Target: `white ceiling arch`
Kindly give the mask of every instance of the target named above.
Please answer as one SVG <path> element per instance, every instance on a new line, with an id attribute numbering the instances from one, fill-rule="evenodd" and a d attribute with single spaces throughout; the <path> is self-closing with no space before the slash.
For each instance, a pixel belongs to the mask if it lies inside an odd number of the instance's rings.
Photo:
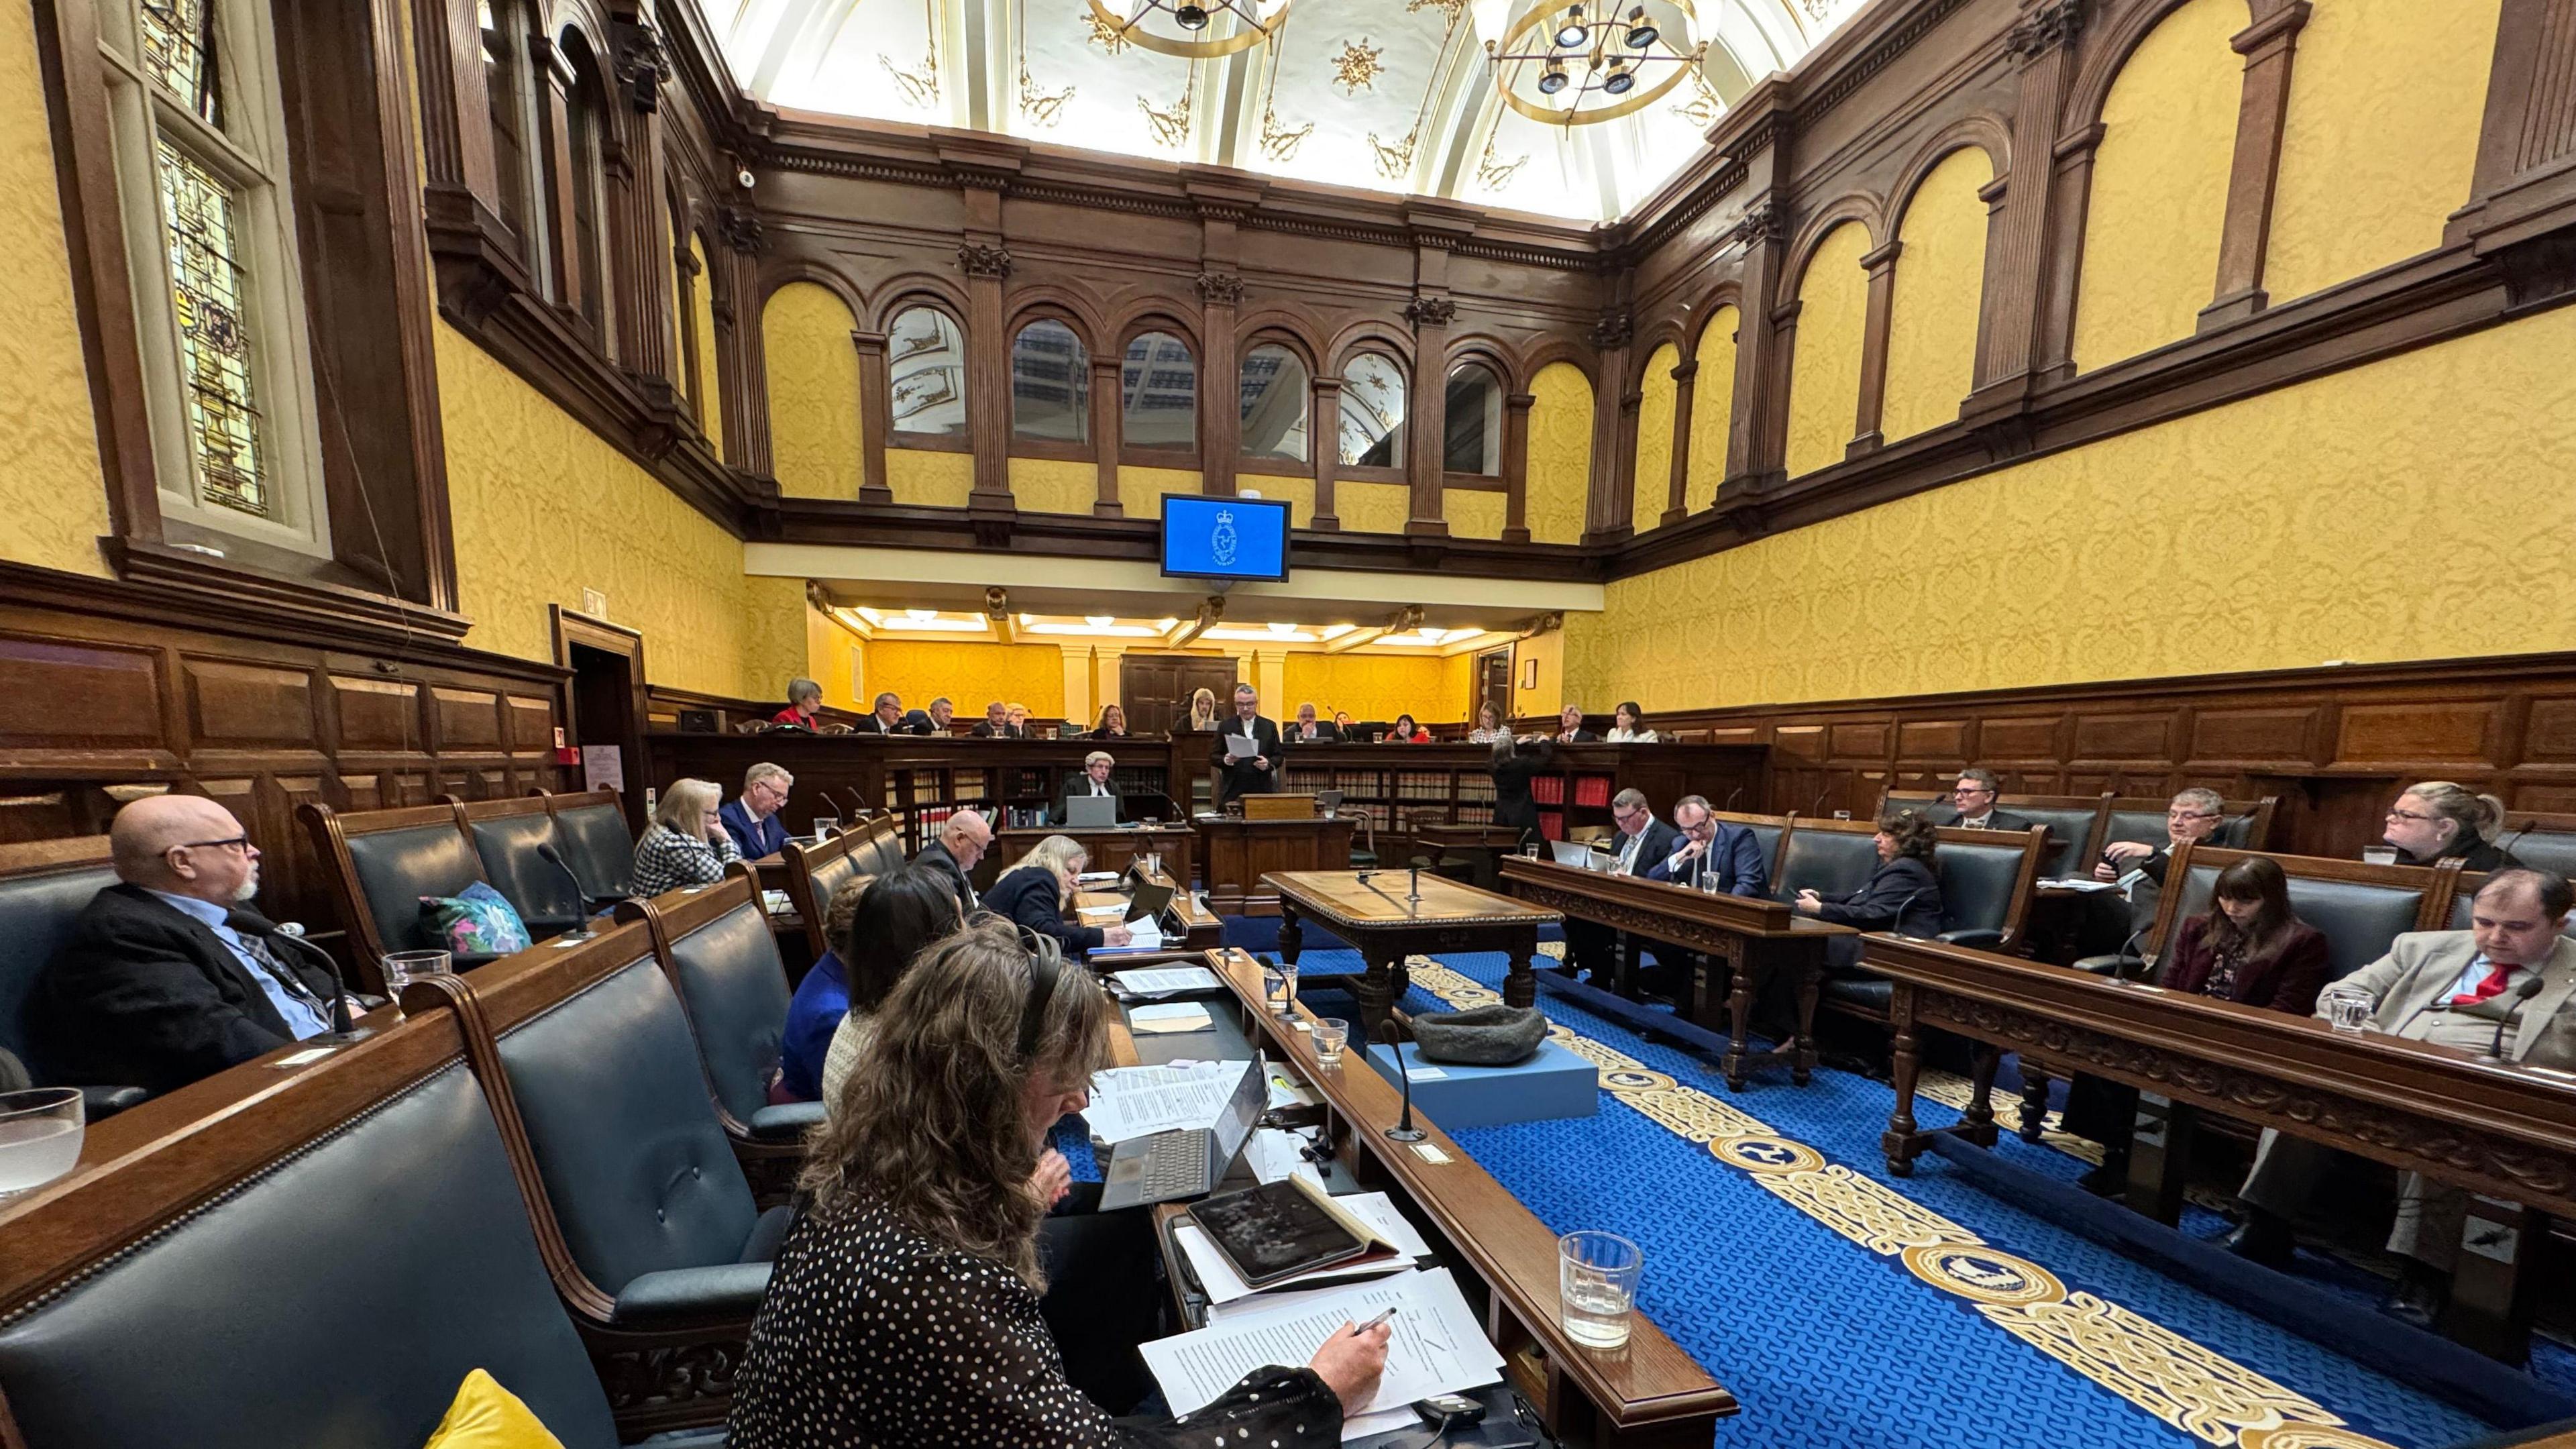
<path id="1" fill-rule="evenodd" d="M 1534 121 L 1502 106 L 1471 14 L 1475 0 L 1295 0 L 1275 37 L 1231 56 L 1191 61 L 1111 41 L 1092 22 L 1088 0 L 702 0 L 734 73 L 757 99 L 785 108 L 868 119 L 978 129 L 1030 140 L 1467 202 L 1582 221 L 1612 221 L 1649 195 L 1697 152 L 1708 127 L 1757 78 L 1793 65 L 1862 0 L 1695 0 L 1707 56 L 1697 75 L 1632 117 L 1571 129 Z"/>

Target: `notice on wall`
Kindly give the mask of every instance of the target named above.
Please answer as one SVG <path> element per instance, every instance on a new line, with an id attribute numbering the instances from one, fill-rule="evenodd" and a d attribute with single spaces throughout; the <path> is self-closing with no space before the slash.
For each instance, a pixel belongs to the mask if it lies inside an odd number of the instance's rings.
<path id="1" fill-rule="evenodd" d="M 617 745 L 583 745 L 581 751 L 585 790 L 615 789 L 623 793 L 625 789 L 622 759 L 622 747 Z"/>

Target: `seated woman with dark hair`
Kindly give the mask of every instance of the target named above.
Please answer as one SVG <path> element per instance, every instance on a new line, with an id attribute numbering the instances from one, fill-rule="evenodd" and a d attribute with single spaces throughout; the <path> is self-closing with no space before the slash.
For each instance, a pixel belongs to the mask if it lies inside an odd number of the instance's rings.
<path id="1" fill-rule="evenodd" d="M 1839 901 L 1826 901 L 1813 889 L 1801 889 L 1793 903 L 1795 911 L 1868 932 L 1894 931 L 1900 934 L 1928 938 L 1938 933 L 1942 919 L 1941 891 L 1933 865 L 1938 829 L 1927 816 L 1910 809 L 1880 816 L 1873 842 L 1880 862 L 1861 889 Z M 1837 937 L 1828 943 L 1828 963 L 1846 969 L 1857 964 L 1859 944 L 1855 937 Z"/>
<path id="2" fill-rule="evenodd" d="M 1056 940 L 1067 955 L 1079 955 L 1103 946 L 1127 945 L 1131 935 L 1125 926 L 1092 927 L 1068 922 L 1076 880 L 1088 862 L 1084 847 L 1066 835 L 1049 835 L 1009 869 L 982 895 L 983 908 Z"/>
<path id="3" fill-rule="evenodd" d="M 1658 732 L 1644 725 L 1642 712 L 1639 705 L 1633 701 L 1624 701 L 1615 706 L 1613 727 L 1604 738 L 1607 743 L 1660 743 Z"/>
<path id="4" fill-rule="evenodd" d="M 956 924 L 958 910 L 943 878 L 907 869 L 881 877 L 859 877 L 836 891 L 825 913 L 826 938 L 832 944 L 801 980 L 792 999 L 781 1039 L 781 1071 L 772 1099 L 779 1101 L 812 1101 L 824 1099 L 827 1064 L 856 995 L 850 961 L 873 961 L 881 943 L 895 943 L 906 955 Z M 872 1010 L 894 978 L 880 967 L 862 1010 Z M 929 900 L 926 893 L 934 888 L 941 899 Z"/>
<path id="5" fill-rule="evenodd" d="M 2228 865 L 2214 879 L 2209 909 L 2179 922 L 2161 963 L 2157 984 L 2171 991 L 2199 994 L 2302 1016 L 2313 1014 L 2330 968 L 2326 936 L 2297 917 L 2289 900 L 2286 874 L 2275 860 L 2258 854 Z M 2081 1180 L 2084 1187 L 2107 1196 L 2124 1190 L 2139 1092 L 2133 1087 L 2079 1074 L 2070 1083 L 2063 1130 L 2103 1145 L 2104 1161 Z"/>
<path id="6" fill-rule="evenodd" d="M 1386 743 L 1428 743 L 1432 738 L 1428 731 L 1423 729 L 1408 712 L 1398 716 L 1385 738 Z"/>
<path id="7" fill-rule="evenodd" d="M 1017 931 L 997 920 L 960 930 L 923 956 L 886 1000 L 876 1041 L 845 1087 L 842 1110 L 813 1143 L 800 1185 L 811 1203 L 782 1246 L 735 1379 L 729 1443 L 736 1449 L 812 1449 L 850 1445 L 955 1445 L 986 1449 L 1138 1449 L 1217 1444 L 1326 1449 L 1339 1443 L 1344 1415 L 1368 1402 L 1383 1371 L 1388 1329 L 1342 1327 L 1316 1347 L 1307 1367 L 1262 1367 L 1187 1418 L 1119 1421 L 1072 1382 L 1038 1299 L 1048 1277 L 1038 1234 L 1054 1186 L 1041 1175 L 1049 1132 L 1064 1115 L 1087 1106 L 1090 1077 L 1110 1062 L 1111 1005 L 1089 974 L 1022 946 Z M 1153 1295 L 1149 1279 L 1124 1285 L 1129 1294 Z"/>
<path id="8" fill-rule="evenodd" d="M 1103 707 L 1090 737 L 1096 739 L 1125 739 L 1130 737 L 1122 705 L 1108 704 Z"/>
<path id="9" fill-rule="evenodd" d="M 957 928 L 961 918 L 957 898 L 948 877 L 933 869 L 914 864 L 879 878 L 861 897 L 837 949 L 846 983 L 844 1013 L 833 1029 L 818 1072 L 819 1095 L 829 1111 L 838 1111 L 842 1085 L 872 1039 L 877 1013 L 919 953 Z"/>

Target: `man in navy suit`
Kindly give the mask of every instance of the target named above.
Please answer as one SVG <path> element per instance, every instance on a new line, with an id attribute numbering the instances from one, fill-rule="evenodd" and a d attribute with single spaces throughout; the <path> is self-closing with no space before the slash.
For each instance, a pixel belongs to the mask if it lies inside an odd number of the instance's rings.
<path id="1" fill-rule="evenodd" d="M 772 762 L 760 762 L 746 772 L 742 795 L 720 806 L 719 819 L 745 860 L 755 860 L 778 853 L 790 837 L 781 815 L 794 783 L 788 771 Z"/>
<path id="2" fill-rule="evenodd" d="M 1616 831 L 1609 843 L 1614 873 L 1641 877 L 1670 857 L 1679 844 L 1679 832 L 1653 814 L 1648 798 L 1636 788 L 1622 789 L 1610 802 Z M 1606 925 L 1570 918 L 1563 923 L 1571 971 L 1591 970 L 1596 984 L 1605 984 L 1611 979 L 1615 950 L 1620 949 L 1621 934 Z"/>
<path id="3" fill-rule="evenodd" d="M 1766 853 L 1750 829 L 1718 821 L 1704 796 L 1686 796 L 1675 805 L 1675 817 L 1681 836 L 1671 853 L 1644 872 L 1650 878 L 1701 889 L 1754 897 L 1765 896 L 1768 886 Z"/>

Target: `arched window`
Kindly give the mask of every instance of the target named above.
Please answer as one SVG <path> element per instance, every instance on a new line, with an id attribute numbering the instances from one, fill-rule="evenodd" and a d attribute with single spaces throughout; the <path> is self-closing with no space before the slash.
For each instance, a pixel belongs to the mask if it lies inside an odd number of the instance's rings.
<path id="1" fill-rule="evenodd" d="M 966 433 L 966 353 L 961 329 L 943 311 L 927 306 L 915 306 L 896 315 L 888 333 L 888 360 L 892 426 L 895 432 L 947 437 L 962 436 Z"/>
<path id="2" fill-rule="evenodd" d="M 1190 451 L 1196 448 L 1196 365 L 1186 341 L 1159 331 L 1142 333 L 1129 342 L 1122 371 L 1122 447 Z"/>
<path id="3" fill-rule="evenodd" d="M 1011 355 L 1012 405 L 1012 435 L 1016 438 L 1075 443 L 1088 442 L 1089 358 L 1079 338 L 1062 322 L 1043 318 L 1022 328 L 1013 341 Z"/>
<path id="4" fill-rule="evenodd" d="M 1450 371 L 1445 398 L 1444 467 L 1446 471 L 1491 476 L 1502 472 L 1503 387 L 1491 369 L 1480 363 L 1464 362 Z"/>
<path id="5" fill-rule="evenodd" d="M 533 278 L 547 275 L 540 179 L 543 169 L 539 159 L 536 78 L 529 58 L 534 31 L 524 0 L 480 0 L 478 11 L 483 50 L 485 94 L 492 136 L 499 217 L 508 227 Z"/>
<path id="6" fill-rule="evenodd" d="M 569 270 L 575 304 L 603 352 L 613 352 L 612 297 L 604 156 L 608 115 L 599 65 L 578 31 L 566 30 L 562 37 L 562 52 L 574 79 L 567 99 L 572 228 Z"/>
<path id="7" fill-rule="evenodd" d="M 1293 351 L 1274 343 L 1251 348 L 1241 364 L 1241 450 L 1244 457 L 1308 463 L 1308 430 L 1311 388 L 1307 366 Z"/>
<path id="8" fill-rule="evenodd" d="M 1356 355 L 1344 366 L 1338 431 L 1340 461 L 1343 465 L 1400 468 L 1405 466 L 1406 383 L 1401 367 L 1385 355 L 1364 352 Z"/>

